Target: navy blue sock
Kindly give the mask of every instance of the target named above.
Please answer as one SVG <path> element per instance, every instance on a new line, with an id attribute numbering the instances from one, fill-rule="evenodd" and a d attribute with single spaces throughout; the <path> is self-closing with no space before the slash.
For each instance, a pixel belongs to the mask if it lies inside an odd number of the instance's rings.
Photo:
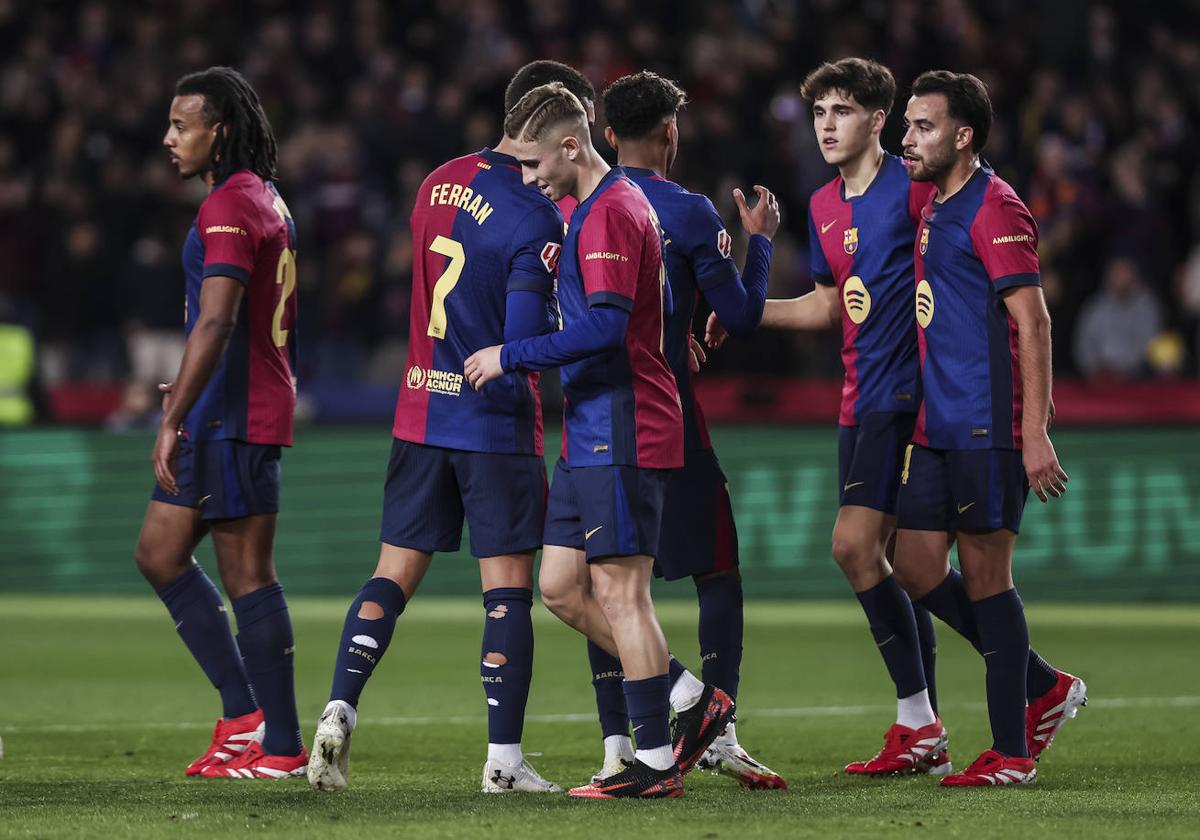
<path id="1" fill-rule="evenodd" d="M 624 680 L 623 687 L 626 704 L 633 727 L 633 732 L 636 748 L 644 750 L 670 745 L 669 721 L 670 701 L 670 680 L 668 675 L 664 674 L 640 680 Z"/>
<path id="2" fill-rule="evenodd" d="M 623 686 L 624 674 L 619 658 L 611 655 L 589 640 L 586 645 L 592 673 L 592 679 L 603 737 L 618 735 L 628 736 L 630 725 Z"/>
<path id="3" fill-rule="evenodd" d="M 347 613 L 335 663 L 330 700 L 343 700 L 356 709 L 362 690 L 389 645 L 398 618 L 405 608 L 406 601 L 402 588 L 389 578 L 377 577 L 368 580 L 358 592 Z M 382 617 L 370 619 L 360 617 L 359 613 L 364 603 L 376 603 L 382 611 Z"/>
<path id="4" fill-rule="evenodd" d="M 715 685 L 736 700 L 739 684 L 743 639 L 743 593 L 740 580 L 734 575 L 721 574 L 695 580 L 699 604 L 699 636 L 703 683 Z"/>
<path id="5" fill-rule="evenodd" d="M 200 566 L 194 564 L 188 571 L 157 592 L 175 622 L 177 631 L 190 652 L 221 696 L 224 718 L 228 719 L 248 714 L 258 708 L 242 661 L 242 657 L 231 631 L 223 601 L 217 589 Z"/>
<path id="6" fill-rule="evenodd" d="M 235 599 L 232 603 L 238 626 L 238 642 L 255 695 L 264 713 L 265 731 L 262 748 L 266 754 L 290 756 L 299 754 L 303 748 L 296 705 L 294 683 L 294 636 L 282 585 L 276 582 Z"/>
<path id="7" fill-rule="evenodd" d="M 920 599 L 919 603 L 965 638 L 978 651 L 982 653 L 981 642 L 972 603 L 968 597 L 963 579 L 959 571 L 951 566 L 949 574 L 940 584 Z M 1057 682 L 1057 672 L 1031 647 L 1026 672 L 1027 700 L 1034 700 L 1049 691 Z"/>
<path id="8" fill-rule="evenodd" d="M 533 670 L 534 638 L 531 618 L 532 590 L 524 588 L 495 588 L 482 593 L 486 613 L 481 652 L 481 677 L 488 705 L 488 741 L 494 744 L 517 744 L 521 742 L 525 712 Z"/>
<path id="9" fill-rule="evenodd" d="M 669 686 L 674 686 L 675 683 L 687 670 L 673 655 L 669 655 L 668 668 Z"/>
<path id="10" fill-rule="evenodd" d="M 927 609 L 914 602 L 913 607 L 918 633 L 918 640 L 930 705 L 936 715 L 938 711 L 935 674 L 936 668 L 936 654 L 937 650 L 936 635 L 931 615 Z"/>
<path id="11" fill-rule="evenodd" d="M 972 603 L 983 646 L 989 718 L 993 734 L 993 749 L 1008 756 L 1028 757 L 1025 726 L 1026 692 L 1026 670 L 1029 658 L 1029 635 L 1021 601 L 1015 588 Z"/>
<path id="12" fill-rule="evenodd" d="M 898 698 L 909 697 L 927 688 L 918 641 L 918 636 L 912 603 L 891 574 L 875 586 L 856 594 L 866 614 L 872 634 L 895 686 Z"/>

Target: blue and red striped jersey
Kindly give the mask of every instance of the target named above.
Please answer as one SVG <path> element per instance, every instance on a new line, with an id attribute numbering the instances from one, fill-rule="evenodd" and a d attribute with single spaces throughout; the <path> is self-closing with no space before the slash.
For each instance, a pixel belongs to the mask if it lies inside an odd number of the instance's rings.
<path id="1" fill-rule="evenodd" d="M 659 225 L 644 193 L 615 167 L 572 213 L 559 265 L 558 298 L 564 324 L 586 317 L 589 307 L 600 305 L 618 306 L 630 313 L 623 347 L 563 366 L 562 377 L 565 400 L 563 457 L 572 467 L 615 464 L 654 468 L 675 468 L 683 465 L 682 418 L 677 385 L 664 353 L 665 281 Z"/>
<path id="2" fill-rule="evenodd" d="M 398 439 L 460 450 L 515 454 L 543 454 L 542 411 L 536 374 L 510 372 L 475 392 L 464 380 L 464 360 L 482 347 L 503 344 L 507 293 L 517 291 L 537 292 L 550 298 L 563 235 L 562 217 L 553 202 L 536 190 L 523 185 L 519 164 L 510 156 L 487 149 L 449 161 L 433 171 L 421 185 L 410 220 L 413 244 L 413 281 L 406 374 L 398 398 L 392 435 Z"/>
<path id="3" fill-rule="evenodd" d="M 665 351 L 678 386 L 683 417 L 685 451 L 711 449 L 711 441 L 701 406 L 695 398 L 689 362 L 689 344 L 698 296 L 739 276 L 731 254 L 732 240 L 715 208 L 707 197 L 693 193 L 647 169 L 621 167 L 626 175 L 642 189 L 657 215 L 664 234 L 663 254 L 673 307 L 666 320 L 665 335 Z"/>
<path id="4" fill-rule="evenodd" d="M 1040 285 L 1037 229 L 1031 214 L 1012 188 L 989 168 L 982 165 L 959 191 L 944 202 L 930 201 L 923 210 L 915 248 L 916 312 L 924 397 L 913 441 L 936 449 L 1021 449 L 1022 394 L 1018 357 L 1018 326 L 1003 304 L 1002 291 L 1022 285 Z"/>
<path id="5" fill-rule="evenodd" d="M 202 204 L 185 241 L 182 258 L 186 284 L 185 330 L 189 336 L 199 317 L 201 287 L 207 277 L 228 275 L 246 286 L 234 331 L 221 361 L 183 423 L 183 430 L 192 441 L 234 439 L 259 444 L 291 446 L 294 434 L 296 334 L 296 231 L 290 213 L 273 184 L 246 170 L 236 172 L 215 187 Z"/>
<path id="6" fill-rule="evenodd" d="M 845 371 L 839 424 L 845 426 L 856 426 L 864 415 L 875 412 L 916 412 L 920 401 L 916 335 L 911 298 L 914 279 L 912 252 L 920 210 L 935 190 L 932 184 L 911 182 L 902 159 L 886 153 L 877 174 L 865 193 L 846 199 L 843 180 L 840 175 L 815 192 L 810 200 L 809 219 L 812 274 L 816 283 L 837 287 L 842 301 L 841 314 L 843 336 L 842 355 Z"/>

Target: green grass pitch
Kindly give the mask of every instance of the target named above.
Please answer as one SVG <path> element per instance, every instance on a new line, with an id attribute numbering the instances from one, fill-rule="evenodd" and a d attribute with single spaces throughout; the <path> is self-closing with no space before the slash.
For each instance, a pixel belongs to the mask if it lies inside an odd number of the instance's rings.
<path id="1" fill-rule="evenodd" d="M 399 624 L 391 649 L 364 696 L 351 759 L 351 790 L 339 795 L 317 794 L 304 781 L 252 782 L 185 780 L 182 767 L 205 747 L 218 709 L 215 694 L 187 655 L 162 607 L 149 593 L 142 598 L 0 596 L 0 732 L 6 754 L 0 765 L 0 837 L 458 837 L 487 838 L 662 837 L 732 838 L 834 836 L 1072 837 L 1197 836 L 1200 763 L 1200 611 L 1190 606 L 1030 606 L 1033 642 L 1050 660 L 1086 678 L 1092 699 L 1040 761 L 1038 785 L 1022 789 L 942 790 L 930 778 L 852 779 L 839 772 L 844 762 L 872 755 L 894 714 L 886 675 L 855 603 L 755 602 L 748 604 L 739 734 L 744 745 L 791 783 L 785 792 L 748 792 L 727 779 L 697 772 L 687 777 L 685 799 L 656 802 L 572 802 L 561 796 L 485 796 L 477 792 L 485 745 L 485 705 L 477 677 L 482 608 L 477 600 L 418 598 Z M 535 676 L 524 743 L 541 773 L 565 785 L 582 783 L 602 757 L 583 642 L 538 606 Z M 937 677 L 955 765 L 969 761 L 989 744 L 980 660 L 962 641 L 942 627 Z M 340 598 L 293 598 L 300 714 L 307 743 L 324 702 L 339 628 L 351 592 Z M 696 658 L 694 603 L 673 600 L 659 605 L 665 631 L 684 661 Z"/>

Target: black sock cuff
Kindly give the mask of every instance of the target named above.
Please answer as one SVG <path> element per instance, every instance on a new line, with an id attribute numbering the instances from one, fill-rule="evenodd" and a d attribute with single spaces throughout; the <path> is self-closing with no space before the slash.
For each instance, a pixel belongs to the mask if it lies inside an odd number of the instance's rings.
<path id="1" fill-rule="evenodd" d="M 160 589 L 155 590 L 158 596 L 172 613 L 176 610 L 182 610 L 211 590 L 215 588 L 199 564 L 194 563 L 189 569 L 170 583 Z"/>
<path id="2" fill-rule="evenodd" d="M 354 604 L 360 607 L 363 602 L 370 601 L 377 603 L 388 613 L 396 615 L 403 613 L 407 602 L 402 587 L 393 580 L 385 577 L 373 577 L 363 584 L 356 598 Z"/>
<path id="3" fill-rule="evenodd" d="M 238 624 L 239 633 L 248 627 L 276 613 L 287 610 L 287 604 L 282 586 L 277 582 L 273 582 L 238 598 L 232 599 L 232 605 Z"/>
<path id="4" fill-rule="evenodd" d="M 986 621 L 1003 620 L 1023 613 L 1023 604 L 1016 589 L 1014 588 L 1003 592 L 972 602 L 977 621 L 982 620 Z"/>
<path id="5" fill-rule="evenodd" d="M 488 590 L 483 593 L 483 603 L 485 608 L 489 610 L 502 603 L 516 603 L 532 607 L 533 597 L 531 589 L 522 587 L 500 587 Z"/>

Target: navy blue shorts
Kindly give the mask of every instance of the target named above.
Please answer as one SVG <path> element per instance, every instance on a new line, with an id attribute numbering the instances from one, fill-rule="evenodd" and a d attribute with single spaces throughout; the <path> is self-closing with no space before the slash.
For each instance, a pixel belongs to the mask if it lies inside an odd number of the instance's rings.
<path id="1" fill-rule="evenodd" d="M 713 449 L 686 451 L 684 468 L 671 471 L 665 494 L 659 549 L 654 568 L 655 575 L 670 580 L 733 569 L 739 565 L 738 542 L 727 480 Z"/>
<path id="2" fill-rule="evenodd" d="M 671 470 L 640 468 L 622 465 L 588 466 L 571 468 L 560 458 L 556 464 L 550 489 L 544 536 L 544 544 L 583 549 L 588 562 L 606 558 L 645 555 L 654 557 L 658 554 L 664 497 Z"/>
<path id="3" fill-rule="evenodd" d="M 273 445 L 253 444 L 238 440 L 190 441 L 181 437 L 179 441 L 176 479 L 180 492 L 173 497 L 156 484 L 152 496 L 153 500 L 169 504 L 199 509 L 203 520 L 237 519 L 254 515 L 277 514 L 279 507 L 281 447 Z"/>
<path id="4" fill-rule="evenodd" d="M 898 503 L 898 527 L 911 530 L 948 531 L 989 531 L 1004 528 L 1017 534 L 1029 489 L 1021 451 L 1002 449 L 936 450 L 913 444 L 906 452 Z"/>
<path id="5" fill-rule="evenodd" d="M 844 506 L 860 506 L 875 509 L 890 515 L 895 514 L 903 453 L 912 437 L 917 414 L 910 412 L 877 412 L 867 414 L 857 426 L 839 426 L 838 448 L 839 452 L 839 505 Z"/>
<path id="6" fill-rule="evenodd" d="M 545 464 L 541 456 L 475 452 L 437 447 L 394 439 L 388 467 L 380 539 L 385 544 L 431 553 L 457 551 L 461 544 L 464 515 L 469 527 L 471 554 L 480 558 L 534 551 L 540 547 L 546 500 Z"/>

